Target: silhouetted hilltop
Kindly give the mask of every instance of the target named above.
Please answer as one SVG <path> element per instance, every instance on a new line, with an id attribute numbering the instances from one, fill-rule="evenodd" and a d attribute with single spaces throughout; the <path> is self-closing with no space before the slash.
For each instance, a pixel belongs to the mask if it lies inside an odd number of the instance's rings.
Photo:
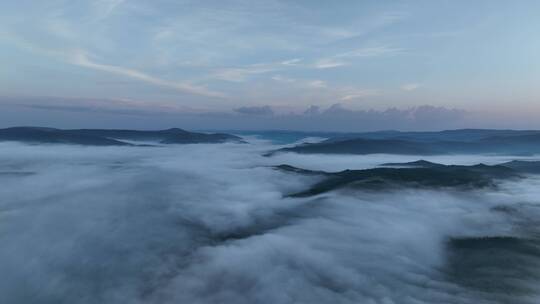
<path id="1" fill-rule="evenodd" d="M 78 134 L 75 132 L 51 128 L 31 127 L 15 127 L 13 128 L 0 129 L 0 141 L 17 141 L 31 143 L 71 144 L 101 146 L 127 146 L 132 144 L 109 138 L 86 134 Z"/>
<path id="2" fill-rule="evenodd" d="M 508 162 L 502 164 L 500 165 L 525 173 L 540 173 L 540 161 L 523 161 L 516 160 Z"/>
<path id="3" fill-rule="evenodd" d="M 434 167 L 445 166 L 444 165 L 427 161 L 425 160 L 420 160 L 416 161 L 403 163 L 385 163 L 380 165 L 380 166 L 385 167 L 413 167 L 430 168 Z"/>
<path id="4" fill-rule="evenodd" d="M 243 142 L 241 138 L 233 135 L 220 133 L 213 133 L 209 134 L 205 133 L 191 132 L 176 128 L 154 131 L 126 130 L 89 129 L 65 130 L 52 128 L 32 127 L 15 127 L 13 128 L 0 129 L 0 141 L 16 141 L 32 143 L 47 143 L 70 144 L 102 146 L 118 146 L 135 145 L 122 140 L 143 141 L 153 141 L 163 144 L 183 144 L 206 143 Z"/>
<path id="5" fill-rule="evenodd" d="M 126 130 L 85 129 L 75 130 L 68 130 L 68 132 L 72 132 L 78 134 L 90 135 L 111 138 L 129 140 L 142 140 L 155 141 L 166 144 L 208 143 L 237 142 L 243 142 L 240 137 L 228 134 L 220 133 L 206 133 L 192 132 L 177 128 L 171 128 L 171 129 L 152 131 Z"/>
<path id="6" fill-rule="evenodd" d="M 425 155 L 438 154 L 426 144 L 422 143 L 410 142 L 402 140 L 375 140 L 359 138 L 357 139 L 335 140 L 329 140 L 318 143 L 308 143 L 289 148 L 284 148 L 277 151 L 278 152 L 293 152 L 305 154 L 312 154 L 316 153 L 327 154 L 368 154 L 387 153 L 409 155 Z"/>
<path id="7" fill-rule="evenodd" d="M 508 130 L 486 129 L 458 129 L 456 130 L 430 131 L 420 132 L 405 132 L 392 130 L 358 133 L 353 133 L 343 134 L 342 136 L 336 135 L 331 137 L 337 139 L 350 139 L 354 138 L 375 139 L 396 139 L 410 141 L 428 142 L 447 141 L 470 142 L 492 137 L 506 137 L 528 135 L 540 135 L 540 130 Z"/>
<path id="8" fill-rule="evenodd" d="M 361 170 L 347 170 L 335 173 L 307 170 L 285 165 L 274 167 L 278 170 L 295 173 L 313 175 L 318 174 L 325 178 L 321 182 L 317 183 L 308 189 L 291 195 L 295 197 L 302 197 L 315 195 L 338 189 L 345 188 L 369 190 L 385 190 L 402 187 L 427 188 L 452 188 L 469 189 L 491 187 L 495 186 L 495 180 L 521 177 L 520 171 L 501 165 L 490 166 L 482 164 L 470 166 L 437 164 L 424 161 L 400 164 L 396 163 L 390 165 L 411 166 L 403 168 L 377 168 Z"/>
<path id="9" fill-rule="evenodd" d="M 360 134 L 353 137 L 342 137 L 332 138 L 319 143 L 309 143 L 281 149 L 267 154 L 271 155 L 277 152 L 291 152 L 309 154 L 319 153 L 326 154 L 356 154 L 361 155 L 383 153 L 387 154 L 418 155 L 461 154 L 502 154 L 525 155 L 540 153 L 540 131 L 486 130 L 475 130 L 465 129 L 458 130 L 435 132 L 405 132 L 389 131 Z"/>

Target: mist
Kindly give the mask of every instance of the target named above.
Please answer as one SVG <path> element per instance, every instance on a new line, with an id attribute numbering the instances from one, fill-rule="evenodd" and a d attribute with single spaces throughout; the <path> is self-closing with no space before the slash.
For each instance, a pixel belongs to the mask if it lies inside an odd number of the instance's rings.
<path id="1" fill-rule="evenodd" d="M 337 191 L 309 198 L 288 198 L 287 194 L 301 191 L 321 178 L 275 171 L 271 166 L 285 163 L 307 169 L 332 171 L 369 168 L 385 162 L 418 160 L 423 157 L 386 155 L 351 156 L 279 154 L 273 157 L 263 157 L 264 152 L 282 147 L 252 137 L 249 144 L 206 144 L 153 147 L 94 147 L 0 143 L 0 286 L 0 303 L 382 303 L 538 303 L 540 271 L 538 228 L 540 179 L 533 176 L 519 181 L 502 182 L 496 190 L 457 191 L 408 189 L 382 192 L 359 192 Z M 445 163 L 498 163 L 515 157 L 476 156 L 462 155 L 431 157 L 427 160 Z M 518 240 L 518 244 L 502 251 L 496 251 L 499 240 Z M 481 248 L 484 239 L 493 241 L 484 252 Z"/>

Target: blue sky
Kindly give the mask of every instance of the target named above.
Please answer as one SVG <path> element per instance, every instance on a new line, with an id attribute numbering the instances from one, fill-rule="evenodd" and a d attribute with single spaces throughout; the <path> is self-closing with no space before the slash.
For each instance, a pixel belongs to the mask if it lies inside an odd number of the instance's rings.
<path id="1" fill-rule="evenodd" d="M 457 109 L 473 113 L 462 125 L 533 127 L 540 109 L 540 42 L 538 38 L 540 1 L 203 1 L 147 1 L 125 0 L 71 1 L 21 1 L 3 1 L 0 5 L 0 103 L 6 124 L 28 124 L 39 114 L 45 123 L 51 110 L 66 112 L 57 121 L 86 111 L 87 119 L 104 113 L 153 115 L 157 112 L 178 113 L 177 115 L 219 113 L 225 115 L 299 115 L 312 106 L 328 109 L 335 105 L 354 112 L 374 110 L 382 113 L 389 108 L 408 109 L 424 105 L 451 110 Z M 149 127 L 160 126 L 159 119 L 148 121 Z"/>

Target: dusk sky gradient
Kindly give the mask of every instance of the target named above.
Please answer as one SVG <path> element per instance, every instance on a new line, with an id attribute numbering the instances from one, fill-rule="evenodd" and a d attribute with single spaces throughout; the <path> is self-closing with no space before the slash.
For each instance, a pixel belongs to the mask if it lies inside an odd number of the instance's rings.
<path id="1" fill-rule="evenodd" d="M 44 125 L 60 127 L 124 127 L 149 129 L 175 126 L 200 129 L 279 129 L 324 130 L 435 129 L 469 127 L 512 128 L 540 128 L 540 76 L 539 1 L 181 1 L 100 0 L 96 1 L 21 1 L 0 2 L 0 127 L 19 125 Z"/>

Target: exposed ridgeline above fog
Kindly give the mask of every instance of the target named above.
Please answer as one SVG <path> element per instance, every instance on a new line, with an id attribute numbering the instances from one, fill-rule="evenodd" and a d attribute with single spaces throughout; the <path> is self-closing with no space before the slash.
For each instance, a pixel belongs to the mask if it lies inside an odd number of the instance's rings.
<path id="1" fill-rule="evenodd" d="M 350 189 L 376 191 L 387 191 L 391 189 L 417 188 L 428 189 L 446 189 L 467 190 L 497 187 L 497 180 L 514 179 L 523 178 L 527 173 L 540 173 L 540 161 L 513 161 L 491 166 L 480 164 L 468 166 L 462 165 L 445 165 L 422 160 L 413 162 L 403 163 L 386 163 L 376 168 L 361 170 L 347 170 L 333 173 L 303 169 L 287 165 L 280 165 L 273 168 L 280 171 L 312 176 L 321 176 L 322 180 L 305 190 L 289 195 L 293 197 L 307 197 L 341 189 Z"/>
<path id="2" fill-rule="evenodd" d="M 65 130 L 52 128 L 34 127 L 14 127 L 12 128 L 0 129 L 0 141 L 17 141 L 31 143 L 77 144 L 80 145 L 105 146 L 116 146 L 135 145 L 126 141 L 149 141 L 164 144 L 182 144 L 205 143 L 242 142 L 241 138 L 233 135 L 221 133 L 203 133 L 191 132 L 177 128 L 173 128 L 165 130 L 148 131 L 132 130 L 81 129 L 71 130 Z"/>
<path id="3" fill-rule="evenodd" d="M 463 154 L 500 154 L 525 155 L 540 153 L 540 131 L 532 130 L 523 131 L 505 130 L 462 129 L 436 132 L 409 132 L 389 131 L 349 134 L 342 136 L 337 136 L 319 143 L 304 144 L 278 150 L 267 154 L 271 155 L 277 152 L 292 152 L 309 154 L 313 153 L 334 154 L 357 154 L 361 155 L 382 153 L 387 154 L 418 155 Z"/>

